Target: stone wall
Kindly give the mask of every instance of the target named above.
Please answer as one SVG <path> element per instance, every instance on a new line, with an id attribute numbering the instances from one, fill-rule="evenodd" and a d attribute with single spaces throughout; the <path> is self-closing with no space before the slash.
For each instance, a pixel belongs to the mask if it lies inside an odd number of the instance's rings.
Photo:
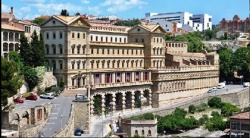
<path id="1" fill-rule="evenodd" d="M 84 134 L 89 134 L 90 129 L 90 125 L 89 123 L 90 119 L 89 102 L 88 100 L 75 100 L 73 101 L 74 105 L 73 113 L 74 117 L 74 130 L 79 129 L 83 130 L 84 132 Z"/>
<path id="2" fill-rule="evenodd" d="M 52 137 L 72 137 L 74 134 L 74 116 L 73 111 L 74 107 L 72 104 L 72 109 L 71 107 L 72 111 L 70 117 L 66 125 L 62 130 L 62 131 Z"/>
<path id="3" fill-rule="evenodd" d="M 249 87 L 241 90 L 240 92 L 234 93 L 225 94 L 221 95 L 218 95 L 216 96 L 221 98 L 223 102 L 228 102 L 233 104 L 240 108 L 242 108 L 246 107 L 250 105 L 250 91 Z M 205 95 L 200 98 L 195 98 L 191 101 L 184 102 L 178 107 L 181 108 L 188 110 L 188 108 L 191 104 L 198 105 L 202 103 L 207 103 L 210 98 L 215 97 L 213 96 L 208 97 Z M 157 114 L 163 116 L 170 114 L 176 109 L 174 108 L 170 109 L 164 109 L 156 111 L 155 114 Z"/>

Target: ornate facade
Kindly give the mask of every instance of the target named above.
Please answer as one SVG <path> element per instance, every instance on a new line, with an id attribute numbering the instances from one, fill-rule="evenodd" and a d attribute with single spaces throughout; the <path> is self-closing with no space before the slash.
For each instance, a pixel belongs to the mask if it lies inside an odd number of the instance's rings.
<path id="1" fill-rule="evenodd" d="M 41 25 L 41 30 L 44 36 L 46 58 L 48 62 L 54 69 L 54 74 L 59 81 L 64 80 L 66 89 L 89 88 L 90 92 L 89 93 L 91 105 L 91 114 L 103 112 L 112 107 L 113 111 L 137 108 L 141 107 L 141 105 L 151 107 L 153 102 L 153 94 L 158 91 L 158 90 L 153 87 L 158 85 L 154 84 L 157 80 L 152 81 L 152 78 L 157 78 L 162 71 L 167 72 L 172 75 L 166 67 L 164 63 L 168 63 L 165 53 L 166 49 L 166 43 L 164 40 L 165 31 L 160 25 L 138 25 L 132 28 L 119 26 L 94 24 L 89 23 L 79 16 L 53 16 Z M 197 62 L 196 68 L 202 71 L 207 69 L 197 66 L 201 63 Z M 209 63 L 204 61 L 208 67 L 209 66 L 214 65 Z M 209 74 L 203 74 L 204 78 Z M 173 82 L 170 78 L 168 81 Z M 100 102 L 96 102 L 98 98 Z M 191 90 L 195 88 L 188 88 Z M 182 81 L 185 81 L 184 77 Z"/>

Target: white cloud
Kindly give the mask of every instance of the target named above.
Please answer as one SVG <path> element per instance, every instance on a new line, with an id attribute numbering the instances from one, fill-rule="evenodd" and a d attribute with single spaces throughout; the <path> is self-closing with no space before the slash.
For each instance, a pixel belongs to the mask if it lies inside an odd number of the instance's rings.
<path id="1" fill-rule="evenodd" d="M 142 5 L 148 4 L 147 3 L 141 0 L 107 0 L 101 4 L 101 6 L 105 6 L 109 7 L 107 9 L 107 11 L 111 13 L 115 13 L 128 10 L 129 9 L 136 7 L 142 8 Z"/>
<path id="2" fill-rule="evenodd" d="M 21 7 L 20 10 L 21 12 L 26 13 L 30 12 L 31 11 L 31 7 Z"/>
<path id="3" fill-rule="evenodd" d="M 90 3 L 89 0 L 81 0 L 82 2 L 82 3 L 86 4 Z"/>
<path id="4" fill-rule="evenodd" d="M 10 11 L 10 7 L 6 6 L 8 5 L 2 4 L 1 5 L 1 12 L 4 13 L 9 13 Z"/>
<path id="5" fill-rule="evenodd" d="M 43 3 L 47 0 L 19 0 L 21 1 L 28 4 L 34 4 Z"/>
<path id="6" fill-rule="evenodd" d="M 80 6 L 69 3 L 63 4 L 53 3 L 49 3 L 51 4 L 31 4 L 31 6 L 36 8 L 40 14 L 41 13 L 43 15 L 56 15 L 60 14 L 62 9 L 66 9 L 69 13 L 71 15 L 76 14 L 74 13 L 82 11 L 83 8 Z"/>
<path id="7" fill-rule="evenodd" d="M 101 13 L 100 7 L 98 6 L 94 6 L 92 7 L 87 7 L 88 13 L 88 14 L 95 15 L 100 15 Z"/>

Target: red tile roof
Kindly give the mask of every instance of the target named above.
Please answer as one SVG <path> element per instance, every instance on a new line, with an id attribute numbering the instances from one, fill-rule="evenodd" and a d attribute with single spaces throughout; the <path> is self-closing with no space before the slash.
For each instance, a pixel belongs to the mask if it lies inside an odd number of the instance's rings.
<path id="1" fill-rule="evenodd" d="M 246 119 L 250 120 L 250 111 L 246 111 L 248 112 L 244 112 L 236 114 L 230 117 L 230 119 Z"/>

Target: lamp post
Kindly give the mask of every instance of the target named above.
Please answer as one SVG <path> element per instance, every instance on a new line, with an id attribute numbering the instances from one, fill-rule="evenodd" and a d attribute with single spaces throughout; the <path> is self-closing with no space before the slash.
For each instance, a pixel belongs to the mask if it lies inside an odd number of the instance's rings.
<path id="1" fill-rule="evenodd" d="M 243 75 L 239 76 L 241 80 L 241 85 L 243 85 L 242 82 L 243 76 L 241 76 Z"/>

